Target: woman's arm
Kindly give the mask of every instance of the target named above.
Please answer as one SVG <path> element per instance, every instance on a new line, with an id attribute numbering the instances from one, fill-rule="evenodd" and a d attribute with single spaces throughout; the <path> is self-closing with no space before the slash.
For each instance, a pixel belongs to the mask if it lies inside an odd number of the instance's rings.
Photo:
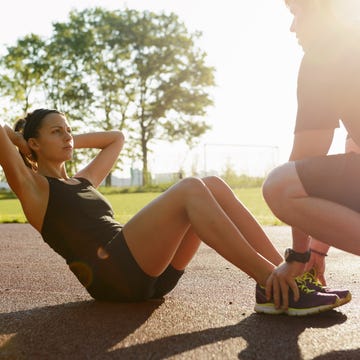
<path id="1" fill-rule="evenodd" d="M 40 232 L 44 215 L 46 210 L 48 198 L 48 184 L 45 178 L 39 175 L 26 165 L 18 150 L 19 149 L 23 155 L 29 155 L 31 152 L 26 142 L 21 133 L 14 132 L 11 128 L 3 124 L 0 128 L 0 163 L 5 173 L 9 185 L 20 201 L 25 215 L 31 225 L 32 225 Z"/>
<path id="2" fill-rule="evenodd" d="M 25 164 L 18 150 L 18 149 L 25 155 L 30 154 L 30 149 L 20 133 L 15 132 L 8 126 L 3 123 L 0 127 L 0 163 L 5 173 L 8 182 L 13 191 L 19 196 L 20 196 L 24 188 L 24 182 L 29 186 L 29 180 L 32 179 L 32 172 Z"/>
<path id="3" fill-rule="evenodd" d="M 124 136 L 122 132 L 118 131 L 108 131 L 104 132 L 98 132 L 78 135 L 74 135 L 74 148 L 96 148 L 101 150 L 93 160 L 83 169 L 78 172 L 75 176 L 78 177 L 83 177 L 89 180 L 93 185 L 95 187 L 99 186 L 105 177 L 106 177 L 113 167 L 124 144 Z"/>

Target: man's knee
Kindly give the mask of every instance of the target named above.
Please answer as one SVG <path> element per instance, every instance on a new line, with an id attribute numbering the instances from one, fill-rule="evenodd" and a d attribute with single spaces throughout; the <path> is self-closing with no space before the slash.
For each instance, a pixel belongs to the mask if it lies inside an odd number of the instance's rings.
<path id="1" fill-rule="evenodd" d="M 263 196 L 265 200 L 269 206 L 271 208 L 275 207 L 279 202 L 282 195 L 282 190 L 284 186 L 284 178 L 281 176 L 283 172 L 282 166 L 280 166 L 271 171 L 265 180 L 264 185 L 263 183 L 262 190 Z"/>
<path id="2" fill-rule="evenodd" d="M 289 200 L 293 197 L 298 195 L 298 191 L 297 189 L 300 183 L 296 170 L 295 166 L 293 162 L 289 162 L 276 168 L 269 174 L 264 183 L 262 189 L 264 198 L 267 203 L 275 215 L 280 215 L 284 210 L 285 212 Z"/>

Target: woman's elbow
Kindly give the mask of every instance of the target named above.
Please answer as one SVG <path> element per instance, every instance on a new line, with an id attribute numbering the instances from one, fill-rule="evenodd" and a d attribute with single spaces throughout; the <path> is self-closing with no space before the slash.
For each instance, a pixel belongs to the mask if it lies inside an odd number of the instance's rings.
<path id="1" fill-rule="evenodd" d="M 117 142 L 122 147 L 125 141 L 125 137 L 123 132 L 119 130 L 114 130 L 113 132 L 114 138 L 114 142 Z"/>

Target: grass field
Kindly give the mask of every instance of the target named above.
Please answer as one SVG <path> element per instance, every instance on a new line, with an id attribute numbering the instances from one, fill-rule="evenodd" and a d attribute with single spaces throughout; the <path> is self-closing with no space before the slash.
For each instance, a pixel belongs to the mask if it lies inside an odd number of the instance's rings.
<path id="1" fill-rule="evenodd" d="M 116 219 L 123 224 L 130 219 L 137 211 L 143 207 L 153 199 L 160 195 L 158 193 L 127 193 L 123 194 L 107 194 L 106 196 L 112 205 L 114 210 Z M 254 215 L 257 220 L 263 225 L 283 225 L 278 219 L 277 220 L 268 208 L 262 197 L 260 188 L 235 189 L 235 193 L 244 204 Z M 16 222 L 21 223 L 26 222 L 25 216 L 23 214 L 21 206 L 18 200 L 13 198 L 2 198 L 0 201 L 0 223 Z"/>

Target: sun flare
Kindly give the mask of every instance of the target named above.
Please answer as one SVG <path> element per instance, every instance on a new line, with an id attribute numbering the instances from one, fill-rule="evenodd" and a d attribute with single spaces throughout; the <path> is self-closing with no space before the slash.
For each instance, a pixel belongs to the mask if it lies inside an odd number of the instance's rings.
<path id="1" fill-rule="evenodd" d="M 358 0 L 332 0 L 334 13 L 340 20 L 346 23 L 360 23 L 360 1 Z"/>

